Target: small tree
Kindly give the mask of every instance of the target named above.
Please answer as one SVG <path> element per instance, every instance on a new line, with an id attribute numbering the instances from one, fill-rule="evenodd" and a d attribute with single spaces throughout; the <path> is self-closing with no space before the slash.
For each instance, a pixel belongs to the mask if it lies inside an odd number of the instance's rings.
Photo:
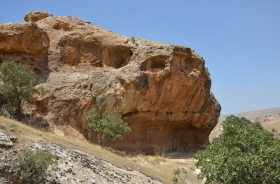
<path id="1" fill-rule="evenodd" d="M 88 112 L 87 116 L 86 118 L 88 122 L 89 120 L 88 126 L 89 134 L 88 132 L 88 137 L 92 143 L 92 139 L 94 131 L 99 132 L 101 131 L 101 127 L 97 126 L 99 125 L 98 121 L 100 121 L 101 117 L 101 116 L 97 110 L 98 109 L 94 108 L 89 111 Z"/>
<path id="2" fill-rule="evenodd" d="M 115 111 L 109 112 L 105 112 L 101 115 L 100 115 L 95 107 L 88 112 L 87 119 L 89 121 L 88 125 L 89 133 L 89 139 L 91 139 L 94 131 L 96 132 L 100 132 L 101 133 L 100 140 L 100 144 L 103 146 L 107 145 L 106 144 L 108 139 L 118 140 L 122 139 L 124 135 L 130 132 L 131 132 L 131 128 L 129 127 L 127 123 L 122 120 L 122 116 L 117 112 Z"/>
<path id="3" fill-rule="evenodd" d="M 18 153 L 17 157 L 12 163 L 12 170 L 14 170 L 15 171 L 14 176 L 18 178 L 20 182 L 37 183 L 43 183 L 42 181 L 45 177 L 47 175 L 48 171 L 55 170 L 57 169 L 58 164 L 57 157 L 49 152 L 50 151 L 43 150 L 39 150 L 33 151 L 29 148 L 25 148 L 25 149 Z M 50 170 L 48 170 L 49 166 L 51 166 Z"/>
<path id="4" fill-rule="evenodd" d="M 197 166 L 202 169 L 198 177 L 200 179 L 205 179 L 207 183 L 236 183 L 257 184 L 280 183 L 280 140 L 273 137 L 273 134 L 265 130 L 260 123 L 253 123 L 246 119 L 233 116 L 229 116 L 223 123 L 223 130 L 222 134 L 206 147 L 204 151 L 199 151 L 195 154 L 195 158 L 198 159 Z"/>
<path id="5" fill-rule="evenodd" d="M 10 106 L 15 108 L 15 115 L 18 120 L 20 118 L 21 106 L 22 101 L 24 100 L 28 102 L 32 102 L 34 98 L 32 98 L 35 93 L 39 93 L 42 92 L 42 88 L 35 88 L 35 86 L 38 82 L 38 81 L 35 74 L 32 70 L 30 70 L 28 66 L 20 63 L 10 62 L 11 61 L 7 61 L 3 62 L 0 68 L 1 75 L 0 78 L 2 85 L 0 85 L 0 92 L 5 99 L 7 100 L 10 105 Z"/>

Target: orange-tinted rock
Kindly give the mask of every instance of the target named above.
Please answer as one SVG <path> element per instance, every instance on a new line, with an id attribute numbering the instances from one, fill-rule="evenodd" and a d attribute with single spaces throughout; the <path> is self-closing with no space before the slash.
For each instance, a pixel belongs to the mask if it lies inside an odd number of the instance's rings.
<path id="1" fill-rule="evenodd" d="M 51 14 L 46 13 L 48 12 L 32 12 L 28 14 L 24 17 L 24 20 L 27 22 L 35 22 L 44 18 L 51 16 L 54 16 Z"/>
<path id="2" fill-rule="evenodd" d="M 43 54 L 49 46 L 49 38 L 46 32 L 45 33 L 42 29 L 38 28 L 36 24 L 32 22 L 33 23 L 13 24 L 8 24 L 0 25 L 0 51 L 4 52 L 13 53 L 24 53 L 28 54 L 33 55 Z"/>
<path id="3" fill-rule="evenodd" d="M 109 146 L 120 150 L 131 151 L 152 152 L 155 146 L 164 146 L 166 151 L 187 149 L 194 146 L 199 146 L 207 144 L 209 134 L 218 121 L 221 109 L 213 94 L 210 92 L 211 84 L 210 76 L 203 59 L 189 48 L 181 46 L 154 42 L 140 39 L 135 40 L 97 27 L 85 21 L 70 17 L 64 17 L 48 16 L 37 21 L 36 25 L 48 34 L 50 41 L 49 47 L 42 62 L 41 71 L 49 71 L 40 75 L 42 84 L 49 93 L 42 99 L 38 99 L 36 106 L 36 115 L 44 118 L 53 125 L 69 125 L 87 136 L 87 122 L 85 118 L 89 109 L 96 107 L 100 112 L 116 110 L 123 115 L 123 119 L 128 122 L 133 132 L 124 137 L 123 141 L 110 141 Z M 14 55 L 20 53 L 15 50 Z"/>
<path id="4" fill-rule="evenodd" d="M 50 45 L 50 41 L 47 33 L 42 29 L 38 27 L 36 23 L 32 22 L 27 23 L 7 24 L 0 25 L 0 62 L 7 61 L 12 61 L 19 62 L 30 65 L 31 68 L 37 73 L 42 74 L 42 69 L 46 68 L 47 61 L 46 61 L 48 53 L 48 48 Z"/>

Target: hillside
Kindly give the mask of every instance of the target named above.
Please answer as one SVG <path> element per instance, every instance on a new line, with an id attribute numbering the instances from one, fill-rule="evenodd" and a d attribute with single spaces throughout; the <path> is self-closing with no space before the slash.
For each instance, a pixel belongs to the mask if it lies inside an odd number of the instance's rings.
<path id="1" fill-rule="evenodd" d="M 252 111 L 240 113 L 232 114 L 239 117 L 244 117 L 252 121 L 257 121 L 261 122 L 262 126 L 268 130 L 268 131 L 272 131 L 272 127 L 273 128 L 280 131 L 280 114 L 279 116 L 280 111 L 280 107 L 276 108 L 271 108 L 262 110 Z M 226 117 L 230 115 L 231 114 L 227 114 L 225 115 L 221 115 L 219 119 L 218 123 L 211 133 L 210 132 L 209 139 L 211 140 L 221 134 L 222 130 L 222 125 L 221 127 L 222 122 L 226 119 Z"/>
<path id="2" fill-rule="evenodd" d="M 26 146 L 33 149 L 40 148 L 47 149 L 59 157 L 59 170 L 48 176 L 46 183 L 54 182 L 64 184 L 71 183 L 112 183 L 116 182 L 125 183 L 171 183 L 174 168 L 182 167 L 186 169 L 188 173 L 187 179 L 188 183 L 202 183 L 202 181 L 197 180 L 196 175 L 197 171 L 195 167 L 196 160 L 192 158 L 196 150 L 191 150 L 187 152 L 165 153 L 164 148 L 160 149 L 154 151 L 154 155 L 143 155 L 139 154 L 133 155 L 128 155 L 123 152 L 115 151 L 108 149 L 104 149 L 96 145 L 90 144 L 84 140 L 78 140 L 68 136 L 60 136 L 44 129 L 36 129 L 16 121 L 2 117 L 0 117 L 0 132 L 6 131 L 9 134 L 17 137 L 17 141 L 15 142 L 13 147 L 9 149 L 1 147 L 0 152 L 0 184 L 5 182 L 12 176 L 9 172 L 10 164 L 20 150 Z M 280 113 L 272 114 L 278 111 L 277 109 L 267 109 L 259 112 L 264 117 L 254 118 L 258 116 L 258 111 L 241 113 L 243 116 L 247 114 L 256 121 L 260 121 L 265 128 L 271 131 L 273 127 L 275 132 L 279 135 L 280 129 Z M 14 181 L 13 183 L 18 183 Z"/>
<path id="3" fill-rule="evenodd" d="M 208 143 L 208 135 L 218 122 L 221 107 L 211 90 L 211 81 L 210 74 L 205 65 L 205 60 L 188 47 L 162 43 L 122 36 L 94 25 L 90 22 L 69 16 L 56 16 L 46 12 L 31 12 L 24 17 L 25 23 L 8 23 L 0 25 L 0 64 L 6 61 L 11 61 L 24 64 L 34 71 L 39 81 L 38 87 L 43 87 L 45 92 L 42 96 L 35 96 L 34 104 L 21 103 L 23 116 L 36 124 L 49 129 L 36 129 L 6 118 L 0 117 L 1 136 L 8 142 L 8 146 L 1 150 L 0 174 L 3 180 L 11 178 L 10 166 L 17 153 L 26 146 L 33 149 L 42 148 L 47 149 L 59 157 L 59 170 L 48 176 L 46 183 L 171 183 L 174 168 L 183 167 L 188 171 L 188 183 L 199 183 L 196 177 L 195 161 L 192 157 L 195 151 Z M 124 136 L 123 140 L 108 140 L 106 149 L 97 146 L 100 137 L 100 133 L 95 133 L 90 141 L 97 144 L 91 144 L 86 140 L 89 132 L 86 117 L 91 108 L 96 108 L 99 114 L 116 110 L 128 124 L 132 132 Z M 7 110 L 6 116 L 10 115 Z"/>
<path id="4" fill-rule="evenodd" d="M 63 184 L 74 183 L 82 183 L 89 184 L 96 183 L 100 184 L 105 183 L 152 183 L 156 184 L 161 183 L 171 183 L 174 168 L 185 168 L 188 172 L 188 183 L 202 183 L 196 179 L 196 170 L 194 165 L 196 161 L 192 157 L 196 150 L 183 153 L 165 153 L 164 148 L 154 152 L 154 155 L 140 155 L 142 154 L 130 155 L 109 149 L 104 149 L 97 145 L 91 144 L 86 141 L 76 140 L 72 137 L 60 136 L 44 129 L 36 129 L 19 122 L 9 119 L 0 116 L 0 132 L 6 132 L 11 135 L 17 137 L 13 147 L 1 147 L 2 138 L 0 134 L 0 184 L 5 183 L 9 177 L 9 182 L 18 183 L 11 179 L 11 174 L 9 170 L 12 161 L 20 150 L 27 146 L 33 149 L 39 148 L 47 149 L 59 157 L 59 171 L 51 173 L 48 177 L 46 183 L 59 183 Z"/>

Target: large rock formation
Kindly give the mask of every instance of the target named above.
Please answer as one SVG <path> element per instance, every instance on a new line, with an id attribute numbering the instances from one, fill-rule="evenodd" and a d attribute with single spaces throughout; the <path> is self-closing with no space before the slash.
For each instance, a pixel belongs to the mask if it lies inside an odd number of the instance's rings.
<path id="1" fill-rule="evenodd" d="M 171 45 L 144 40 L 125 37 L 100 28 L 88 22 L 72 17 L 59 17 L 43 12 L 32 12 L 24 18 L 29 23 L 17 24 L 6 24 L 0 26 L 0 61 L 12 60 L 29 64 L 39 76 L 41 84 L 48 92 L 45 97 L 37 100 L 35 111 L 26 112 L 43 118 L 53 125 L 69 125 L 87 136 L 87 122 L 85 118 L 89 109 L 95 107 L 101 112 L 106 111 L 117 110 L 129 124 L 132 129 L 132 133 L 128 134 L 123 141 L 111 141 L 108 145 L 120 150 L 151 152 L 154 146 L 163 146 L 165 151 L 187 149 L 193 146 L 199 146 L 207 144 L 209 134 L 216 124 L 220 113 L 220 105 L 210 91 L 211 81 L 209 73 L 202 58 L 189 48 L 177 45 Z"/>

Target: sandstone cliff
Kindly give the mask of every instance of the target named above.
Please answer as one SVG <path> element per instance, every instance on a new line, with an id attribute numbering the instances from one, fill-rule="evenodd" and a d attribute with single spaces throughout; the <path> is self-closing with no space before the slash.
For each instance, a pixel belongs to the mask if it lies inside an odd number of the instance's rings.
<path id="1" fill-rule="evenodd" d="M 128 134 L 123 141 L 109 141 L 110 146 L 119 150 L 132 151 L 152 152 L 154 146 L 164 146 L 166 151 L 187 149 L 194 146 L 199 146 L 207 144 L 209 134 L 218 122 L 221 106 L 210 91 L 211 85 L 211 79 L 203 59 L 189 48 L 177 45 L 172 45 L 125 37 L 100 28 L 88 22 L 72 17 L 59 17 L 43 12 L 33 12 L 25 16 L 27 23 L 17 24 L 8 24 L 0 25 L 0 61 L 11 60 L 29 64 L 38 75 L 41 84 L 48 92 L 45 97 L 37 100 L 34 112 L 26 107 L 26 112 L 45 119 L 53 126 L 64 125 L 69 125 L 87 136 L 87 124 L 85 117 L 88 110 L 95 107 L 100 111 L 106 111 L 117 110 L 129 124 L 132 129 L 132 133 Z"/>

